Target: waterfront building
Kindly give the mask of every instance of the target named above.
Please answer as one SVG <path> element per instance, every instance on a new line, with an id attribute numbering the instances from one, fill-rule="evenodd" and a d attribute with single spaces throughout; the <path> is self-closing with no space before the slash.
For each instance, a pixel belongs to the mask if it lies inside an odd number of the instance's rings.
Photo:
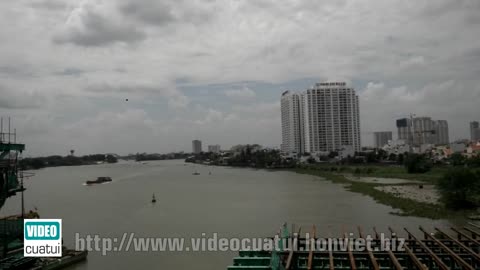
<path id="1" fill-rule="evenodd" d="M 304 136 L 305 152 L 313 153 L 318 152 L 327 152 L 338 151 L 348 146 L 352 146 L 354 151 L 361 151 L 359 108 L 359 101 L 354 89 L 347 86 L 345 82 L 324 82 L 315 84 L 313 87 L 303 92 L 301 97 L 304 123 Z"/>
<path id="2" fill-rule="evenodd" d="M 202 152 L 202 142 L 199 140 L 193 140 L 192 143 L 192 151 L 194 154 L 198 154 Z"/>
<path id="3" fill-rule="evenodd" d="M 282 92 L 281 101 L 281 110 L 282 132 L 282 140 L 281 151 L 285 153 L 304 153 L 303 128 L 303 122 L 301 102 L 301 97 L 299 94 L 288 91 Z"/>

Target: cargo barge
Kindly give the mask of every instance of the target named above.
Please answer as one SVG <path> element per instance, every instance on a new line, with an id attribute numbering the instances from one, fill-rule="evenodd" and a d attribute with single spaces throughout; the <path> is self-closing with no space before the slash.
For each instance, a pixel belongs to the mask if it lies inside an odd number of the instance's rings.
<path id="1" fill-rule="evenodd" d="M 89 180 L 84 183 L 87 185 L 100 184 L 108 182 L 112 182 L 112 179 L 109 177 L 99 177 L 95 180 Z"/>

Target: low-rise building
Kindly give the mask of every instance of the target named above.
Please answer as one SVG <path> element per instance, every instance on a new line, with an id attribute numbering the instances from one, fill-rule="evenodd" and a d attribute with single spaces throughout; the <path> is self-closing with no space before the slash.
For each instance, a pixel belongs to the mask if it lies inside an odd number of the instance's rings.
<path id="1" fill-rule="evenodd" d="M 247 151 L 248 148 L 251 153 L 254 153 L 261 150 L 262 150 L 262 146 L 257 144 L 254 144 L 250 145 L 237 145 L 232 147 L 230 151 L 234 157 L 235 156 L 239 155 L 242 151 Z"/>
<path id="2" fill-rule="evenodd" d="M 436 161 L 443 161 L 449 158 L 453 153 L 452 148 L 451 150 L 450 146 L 446 146 L 442 145 L 444 146 L 438 146 L 434 148 L 431 150 L 431 154 L 432 158 Z"/>
<path id="3" fill-rule="evenodd" d="M 219 153 L 221 150 L 220 145 L 216 144 L 218 145 L 208 145 L 208 152 L 215 153 Z"/>
<path id="4" fill-rule="evenodd" d="M 452 153 L 464 153 L 467 147 L 467 145 L 463 142 L 455 142 L 450 144 L 450 147 L 452 151 Z"/>
<path id="5" fill-rule="evenodd" d="M 477 143 L 471 143 L 466 149 L 465 153 L 467 157 L 473 157 L 479 155 L 480 155 L 480 142 L 475 142 Z"/>
<path id="6" fill-rule="evenodd" d="M 405 140 L 390 140 L 382 149 L 388 153 L 388 155 L 394 154 L 396 155 L 400 154 L 404 154 L 406 152 L 410 152 L 410 146 L 407 144 L 406 144 Z"/>

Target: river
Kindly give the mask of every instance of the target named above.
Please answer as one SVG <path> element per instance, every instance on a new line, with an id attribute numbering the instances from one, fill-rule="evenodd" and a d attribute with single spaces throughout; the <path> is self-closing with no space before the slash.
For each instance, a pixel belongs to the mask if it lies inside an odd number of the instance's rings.
<path id="1" fill-rule="evenodd" d="M 353 232 L 358 224 L 368 233 L 374 225 L 380 231 L 386 231 L 389 225 L 400 230 L 403 226 L 415 230 L 420 225 L 430 228 L 434 225 L 443 227 L 448 225 L 447 221 L 433 221 L 428 219 L 390 215 L 392 208 L 375 202 L 371 197 L 347 191 L 340 185 L 325 181 L 317 177 L 289 172 L 222 167 L 211 167 L 189 164 L 178 160 L 141 163 L 131 162 L 85 166 L 46 168 L 35 172 L 35 176 L 26 180 L 25 204 L 27 209 L 37 208 L 42 218 L 61 218 L 63 222 L 63 236 L 65 244 L 71 248 L 75 247 L 75 233 L 115 237 L 121 238 L 124 232 L 149 237 L 201 237 L 203 232 L 208 236 L 215 232 L 220 237 L 262 237 L 273 236 L 284 222 L 301 226 L 306 230 L 310 230 L 312 224 L 316 224 L 318 233 L 323 236 L 340 235 L 342 228 Z M 87 262 L 71 268 L 76 270 L 101 269 L 224 269 L 231 264 L 237 252 L 129 252 L 108 253 L 105 257 L 98 252 L 90 252 Z M 0 216 L 20 212 L 20 195 L 9 199 L 1 211 Z M 82 185 L 86 180 L 93 179 L 99 176 L 110 176 L 114 181 L 110 183 L 92 186 Z M 151 204 L 152 192 L 156 194 L 157 204 Z M 201 175 L 191 175 L 196 169 Z"/>

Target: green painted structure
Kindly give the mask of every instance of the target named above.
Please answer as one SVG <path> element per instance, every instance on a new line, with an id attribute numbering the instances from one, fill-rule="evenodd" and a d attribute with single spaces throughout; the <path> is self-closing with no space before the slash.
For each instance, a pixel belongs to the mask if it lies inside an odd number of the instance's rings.
<path id="1" fill-rule="evenodd" d="M 429 270 L 480 270 L 480 225 L 469 223 L 469 225 L 462 228 L 449 228 L 448 230 L 436 228 L 431 233 L 421 227 L 419 232 L 412 233 L 408 229 L 404 229 L 403 238 L 390 227 L 388 234 L 379 234 L 374 227 L 373 236 L 364 237 L 362 229 L 358 226 L 358 234 L 353 236 L 343 233 L 340 238 L 317 238 L 315 226 L 312 231 L 313 237 L 308 240 L 304 238 L 299 238 L 299 233 L 288 236 L 291 243 L 295 243 L 295 248 L 283 247 L 276 251 L 240 251 L 238 257 L 233 258 L 233 265 L 228 267 L 229 270 L 245 270 L 250 269 L 263 270 L 268 269 L 303 270 L 326 269 L 332 270 L 336 269 L 345 270 L 349 269 L 358 270 L 408 270 L 412 269 Z M 311 243 L 327 239 L 333 239 L 337 241 L 346 241 L 347 245 L 342 249 L 325 248 L 316 250 L 310 247 Z M 359 240 L 364 243 L 369 239 L 372 249 L 355 250 L 355 244 Z M 397 248 L 389 248 L 385 248 L 385 241 L 388 238 L 392 247 L 394 242 Z"/>
<path id="2" fill-rule="evenodd" d="M 25 145 L 21 144 L 6 142 L 0 139 L 0 208 L 2 208 L 8 198 L 17 194 L 17 192 L 24 192 L 23 182 L 19 178 L 19 156 L 25 149 Z M 6 218 L 0 219 L 0 258 L 6 257 L 9 250 L 11 250 L 11 244 L 22 237 L 23 233 L 23 218 Z M 3 140 L 3 133 L 1 137 Z"/>

